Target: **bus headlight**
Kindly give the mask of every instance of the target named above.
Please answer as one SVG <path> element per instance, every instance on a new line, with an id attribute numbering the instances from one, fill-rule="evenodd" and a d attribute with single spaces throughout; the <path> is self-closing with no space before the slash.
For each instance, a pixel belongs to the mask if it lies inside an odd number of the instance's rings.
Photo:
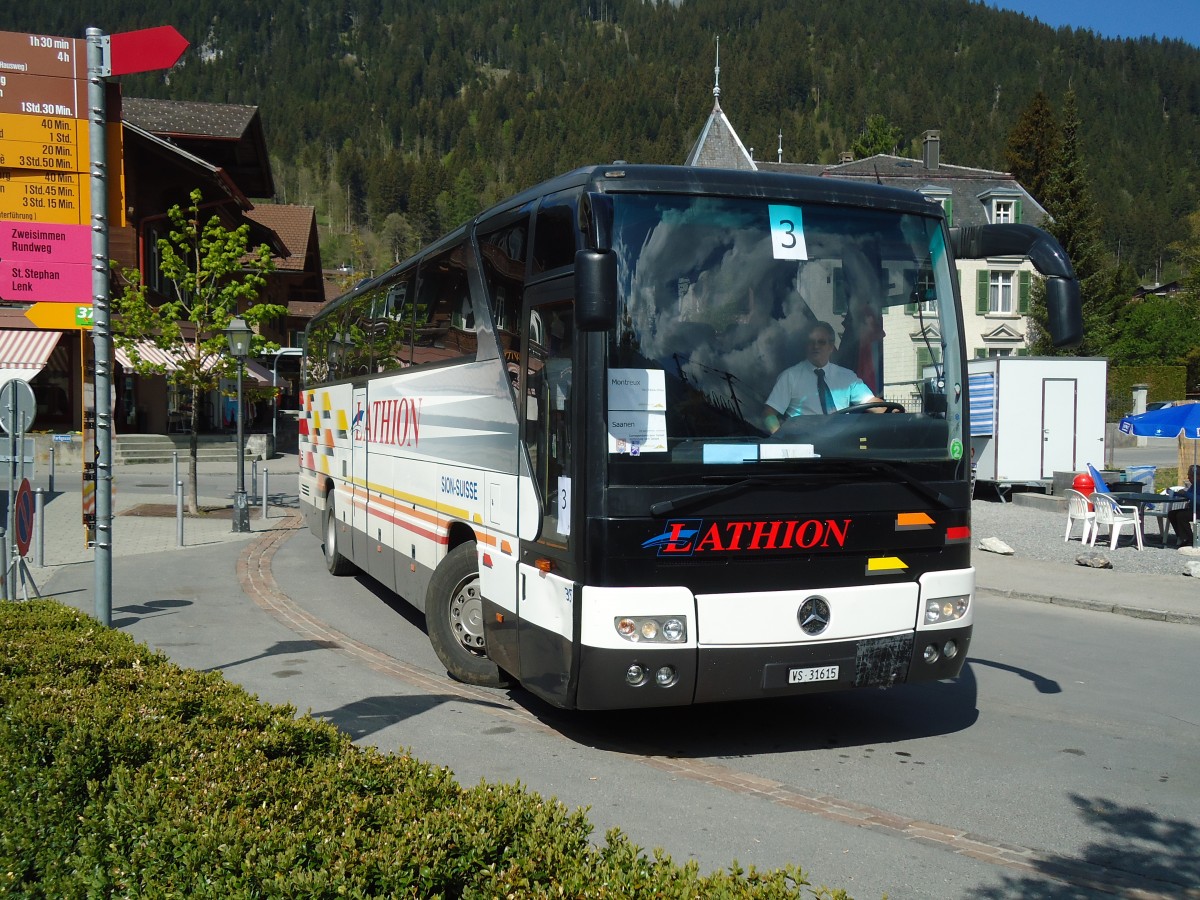
<path id="1" fill-rule="evenodd" d="M 679 643 L 685 642 L 687 638 L 686 622 L 683 618 L 673 617 L 663 620 L 653 617 L 644 617 L 622 616 L 614 619 L 614 626 L 619 635 L 630 642 Z"/>
<path id="2" fill-rule="evenodd" d="M 925 624 L 934 624 L 961 619 L 966 613 L 969 607 L 969 596 L 963 595 L 954 597 L 929 599 L 926 603 L 925 610 Z"/>

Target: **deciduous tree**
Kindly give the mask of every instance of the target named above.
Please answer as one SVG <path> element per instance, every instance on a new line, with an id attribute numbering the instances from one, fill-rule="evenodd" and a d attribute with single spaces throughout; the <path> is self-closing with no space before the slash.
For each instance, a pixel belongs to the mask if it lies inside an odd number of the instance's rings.
<path id="1" fill-rule="evenodd" d="M 169 210 L 170 231 L 157 242 L 163 291 L 151 293 L 136 270 L 123 270 L 124 289 L 114 300 L 114 343 L 128 354 L 139 374 L 160 374 L 190 396 L 189 470 L 186 494 L 189 511 L 198 513 L 197 456 L 201 396 L 217 388 L 220 379 L 234 372 L 235 362 L 228 354 L 228 343 L 223 331 L 237 314 L 252 326 L 286 314 L 286 307 L 257 301 L 273 266 L 268 246 L 249 247 L 249 226 L 244 224 L 231 230 L 215 214 L 204 221 L 199 189 L 193 191 L 186 209 L 176 205 Z M 138 348 L 149 344 L 167 352 L 174 362 L 173 369 L 142 356 Z M 256 334 L 252 350 L 275 349 Z"/>

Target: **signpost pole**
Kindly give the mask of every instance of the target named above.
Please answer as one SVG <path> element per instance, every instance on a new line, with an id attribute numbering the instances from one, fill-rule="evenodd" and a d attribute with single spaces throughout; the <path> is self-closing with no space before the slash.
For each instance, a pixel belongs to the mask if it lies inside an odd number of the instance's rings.
<path id="1" fill-rule="evenodd" d="M 110 327 L 107 201 L 106 116 L 106 78 L 108 71 L 105 55 L 108 39 L 99 28 L 90 27 L 86 30 L 88 86 L 87 99 L 90 141 L 92 249 L 93 333 L 95 363 L 96 471 L 95 498 L 96 533 L 95 552 L 95 617 L 105 626 L 111 626 L 112 590 L 112 462 L 111 354 L 112 340 Z"/>

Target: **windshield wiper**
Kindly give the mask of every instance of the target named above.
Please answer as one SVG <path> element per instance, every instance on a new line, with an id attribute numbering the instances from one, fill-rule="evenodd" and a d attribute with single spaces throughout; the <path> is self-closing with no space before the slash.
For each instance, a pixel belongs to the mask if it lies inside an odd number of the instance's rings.
<path id="1" fill-rule="evenodd" d="M 912 476 L 894 464 L 884 460 L 862 460 L 840 457 L 823 458 L 822 462 L 834 463 L 853 468 L 862 468 L 868 471 L 872 470 L 890 475 L 897 481 L 909 487 L 915 492 L 944 508 L 952 508 L 954 502 L 943 493 Z"/>
<path id="2" fill-rule="evenodd" d="M 753 486 L 774 483 L 778 483 L 781 479 L 777 477 L 752 476 L 748 478 L 717 487 L 703 490 L 651 504 L 649 508 L 651 515 L 658 517 L 705 500 L 732 493 L 736 493 Z"/>

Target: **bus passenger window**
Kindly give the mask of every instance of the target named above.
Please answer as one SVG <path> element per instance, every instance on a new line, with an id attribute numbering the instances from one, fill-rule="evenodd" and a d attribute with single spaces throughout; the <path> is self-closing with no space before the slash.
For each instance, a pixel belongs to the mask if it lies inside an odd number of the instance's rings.
<path id="1" fill-rule="evenodd" d="M 463 243 L 448 251 L 421 261 L 419 285 L 411 323 L 412 361 L 414 365 L 475 358 L 477 349 L 473 310 L 465 264 L 467 245 Z"/>
<path id="2" fill-rule="evenodd" d="M 529 216 L 525 215 L 501 228 L 479 235 L 484 280 L 488 294 L 487 300 L 501 356 L 504 361 L 514 393 L 517 389 L 520 373 L 520 312 L 524 296 L 525 265 L 528 242 Z"/>

